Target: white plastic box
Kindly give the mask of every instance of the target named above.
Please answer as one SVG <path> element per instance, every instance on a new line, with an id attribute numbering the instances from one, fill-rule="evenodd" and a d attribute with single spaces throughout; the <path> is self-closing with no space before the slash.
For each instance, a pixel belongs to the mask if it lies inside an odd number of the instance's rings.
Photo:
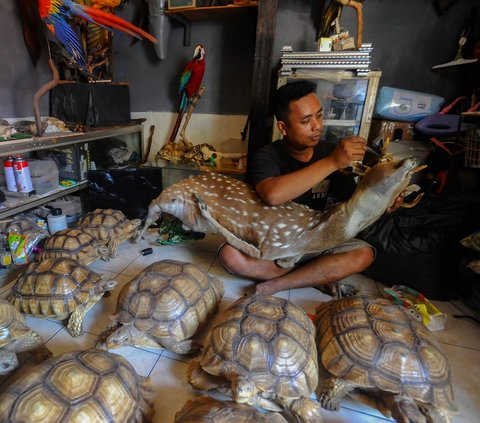
<path id="1" fill-rule="evenodd" d="M 56 163 L 51 159 L 47 159 L 43 160 L 28 160 L 29 168 L 32 181 L 33 189 L 40 195 L 59 188 L 59 173 Z"/>

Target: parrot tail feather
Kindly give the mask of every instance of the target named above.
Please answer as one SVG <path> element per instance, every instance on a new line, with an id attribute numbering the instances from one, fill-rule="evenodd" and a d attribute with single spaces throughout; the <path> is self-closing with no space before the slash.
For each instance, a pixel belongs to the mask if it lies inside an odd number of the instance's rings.
<path id="1" fill-rule="evenodd" d="M 158 43 L 157 39 L 150 34 L 127 21 L 111 13 L 107 13 L 101 10 L 91 7 L 82 5 L 72 2 L 72 8 L 75 13 L 91 22 L 106 28 L 109 29 L 117 29 L 131 36 L 141 39 L 146 39 L 154 43 Z"/>

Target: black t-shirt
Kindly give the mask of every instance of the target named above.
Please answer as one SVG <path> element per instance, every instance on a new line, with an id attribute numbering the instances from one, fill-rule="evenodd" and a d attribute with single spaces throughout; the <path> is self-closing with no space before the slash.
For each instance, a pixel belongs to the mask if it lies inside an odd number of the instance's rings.
<path id="1" fill-rule="evenodd" d="M 334 149 L 335 145 L 321 140 L 314 148 L 314 154 L 309 162 L 301 162 L 290 156 L 279 140 L 261 147 L 254 156 L 250 168 L 249 180 L 253 187 L 266 178 L 284 175 L 301 169 L 319 160 L 328 156 Z M 315 210 L 322 210 L 325 206 L 333 204 L 337 202 L 347 200 L 352 194 L 356 185 L 354 178 L 339 172 L 334 172 L 314 187 L 298 197 L 294 199 L 295 202 L 306 205 Z"/>

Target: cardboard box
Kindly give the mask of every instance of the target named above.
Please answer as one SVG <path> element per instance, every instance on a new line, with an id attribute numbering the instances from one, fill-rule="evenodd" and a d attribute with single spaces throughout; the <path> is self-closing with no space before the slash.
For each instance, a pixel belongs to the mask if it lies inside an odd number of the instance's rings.
<path id="1" fill-rule="evenodd" d="M 88 127 L 101 127 L 115 125 L 127 124 L 131 123 L 129 86 L 125 83 L 73 83 L 57 85 L 50 92 L 50 115 L 55 117 L 65 122 L 78 123 L 84 124 Z"/>
<path id="2" fill-rule="evenodd" d="M 81 182 L 87 179 L 87 174 L 90 169 L 90 158 L 89 143 L 79 143 L 66 146 L 61 146 L 43 150 L 38 150 L 36 155 L 40 158 L 50 158 L 54 160 L 58 168 L 60 178 L 71 179 Z"/>

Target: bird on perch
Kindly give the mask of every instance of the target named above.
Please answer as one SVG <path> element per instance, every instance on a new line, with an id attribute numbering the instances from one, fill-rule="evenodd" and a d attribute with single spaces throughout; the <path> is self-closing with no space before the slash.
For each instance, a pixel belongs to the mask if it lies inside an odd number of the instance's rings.
<path id="1" fill-rule="evenodd" d="M 147 39 L 154 43 L 158 42 L 153 36 L 132 24 L 112 14 L 104 11 L 99 8 L 99 3 L 105 2 L 107 4 L 109 0 L 96 1 L 95 7 L 87 6 L 76 2 L 72 0 L 38 0 L 38 5 L 39 15 L 51 33 L 55 35 L 73 57 L 79 66 L 86 71 L 86 61 L 83 49 L 81 43 L 77 34 L 68 23 L 69 19 L 76 17 L 80 18 L 110 30 L 118 30 L 136 38 Z"/>
<path id="2" fill-rule="evenodd" d="M 180 78 L 178 115 L 169 140 L 170 143 L 174 143 L 184 115 L 188 108 L 193 105 L 194 106 L 198 100 L 200 87 L 202 82 L 205 71 L 205 50 L 202 44 L 197 44 L 195 48 L 193 57 L 186 65 Z"/>
<path id="3" fill-rule="evenodd" d="M 330 2 L 327 6 L 323 15 L 322 24 L 320 30 L 320 37 L 329 37 L 331 33 L 331 27 L 335 25 L 339 26 L 339 22 L 342 12 L 344 6 L 350 7 L 354 8 L 357 14 L 357 47 L 359 50 L 362 44 L 363 32 L 363 0 L 330 0 Z M 338 27 L 335 31 L 338 32 Z"/>

